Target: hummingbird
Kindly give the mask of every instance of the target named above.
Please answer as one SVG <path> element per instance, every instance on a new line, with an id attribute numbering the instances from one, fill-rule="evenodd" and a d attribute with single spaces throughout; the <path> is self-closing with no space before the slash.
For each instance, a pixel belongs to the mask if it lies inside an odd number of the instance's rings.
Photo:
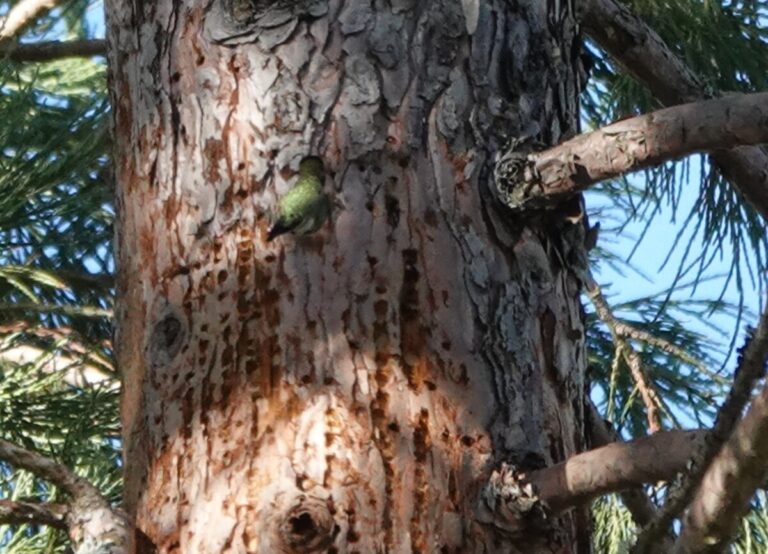
<path id="1" fill-rule="evenodd" d="M 323 184 L 325 173 L 323 162 L 319 157 L 312 156 L 302 159 L 299 168 L 299 178 L 295 185 L 278 201 L 277 216 L 273 221 L 268 231 L 267 242 L 271 241 L 279 235 L 290 232 L 300 235 L 310 234 L 318 230 L 329 217 L 331 210 L 331 203 L 327 194 L 323 192 Z"/>

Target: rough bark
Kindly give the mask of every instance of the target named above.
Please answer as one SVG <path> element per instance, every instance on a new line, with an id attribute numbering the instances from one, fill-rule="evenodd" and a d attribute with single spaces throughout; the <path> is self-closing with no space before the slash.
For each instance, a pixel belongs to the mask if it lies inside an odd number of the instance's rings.
<path id="1" fill-rule="evenodd" d="M 124 381 L 123 411 L 127 507 L 158 552 L 515 552 L 589 552 L 589 525 L 581 509 L 516 538 L 475 520 L 476 495 L 498 462 L 509 461 L 528 471 L 559 462 L 584 448 L 584 335 L 574 265 L 584 263 L 583 226 L 555 213 L 531 223 L 504 214 L 490 193 L 493 159 L 508 139 L 536 129 L 539 139 L 552 145 L 576 130 L 579 84 L 578 37 L 570 3 L 516 2 L 392 1 L 213 2 L 207 12 L 203 0 L 143 2 L 107 1 L 118 192 L 118 358 Z M 336 200 L 333 221 L 313 236 L 265 241 L 269 212 L 293 180 L 300 158 L 319 154 L 333 171 L 326 185 Z"/>

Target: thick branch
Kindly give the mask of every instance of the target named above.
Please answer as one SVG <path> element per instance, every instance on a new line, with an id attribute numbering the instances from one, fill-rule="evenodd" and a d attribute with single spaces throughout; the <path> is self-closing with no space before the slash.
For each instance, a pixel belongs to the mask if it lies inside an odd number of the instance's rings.
<path id="1" fill-rule="evenodd" d="M 538 523 L 545 524 L 548 511 L 557 512 L 579 505 L 605 493 L 630 489 L 642 484 L 671 479 L 684 470 L 693 452 L 694 445 L 705 433 L 699 430 L 689 431 L 675 430 L 662 432 L 626 443 L 614 443 L 574 456 L 562 463 L 526 474 L 506 464 L 493 473 L 482 495 L 477 516 L 480 522 L 494 526 L 512 535 L 521 535 Z"/>
<path id="2" fill-rule="evenodd" d="M 734 95 L 724 98 L 681 105 L 617 122 L 594 132 L 583 134 L 545 151 L 528 154 L 523 171 L 505 171 L 501 168 L 500 175 L 508 174 L 515 175 L 516 182 L 499 183 L 509 207 L 517 209 L 550 205 L 585 189 L 597 182 L 694 153 L 729 148 L 740 145 L 768 142 L 768 92 L 745 95 Z"/>
<path id="3" fill-rule="evenodd" d="M 686 464 L 692 454 L 695 442 L 703 436 L 704 430 L 687 431 L 676 430 L 661 432 L 625 443 L 613 443 L 572 457 L 566 461 L 551 467 L 536 471 L 525 477 L 533 485 L 540 499 L 556 512 L 578 505 L 606 493 L 624 490 L 641 484 L 669 480 L 686 469 Z"/>
<path id="4" fill-rule="evenodd" d="M 57 5 L 60 0 L 21 0 L 14 5 L 0 23 L 0 42 L 4 42 L 13 38 L 25 28 L 33 23 L 39 17 Z"/>
<path id="5" fill-rule="evenodd" d="M 111 507 L 109 503 L 91 483 L 61 464 L 38 453 L 30 451 L 0 439 L 0 459 L 13 465 L 27 470 L 42 478 L 52 482 L 72 497 L 66 519 L 70 537 L 75 544 L 79 545 L 78 551 L 86 551 L 97 547 L 104 548 L 108 552 L 111 547 L 124 548 L 129 544 L 131 533 L 131 526 L 123 515 Z"/>
<path id="6" fill-rule="evenodd" d="M 6 525 L 37 524 L 45 525 L 65 530 L 67 529 L 65 518 L 68 512 L 68 507 L 62 504 L 27 502 L 6 500 L 0 500 L 0 524 Z"/>
<path id="7" fill-rule="evenodd" d="M 704 99 L 704 86 L 694 73 L 664 42 L 662 38 L 649 26 L 622 4 L 613 0 L 585 0 L 582 4 L 583 14 L 581 23 L 587 34 L 630 74 L 650 89 L 654 96 L 665 105 L 692 102 Z"/>
<path id="8" fill-rule="evenodd" d="M 630 512 L 639 528 L 646 525 L 652 520 L 656 512 L 655 507 L 646 494 L 641 486 L 637 486 L 620 491 L 621 500 Z M 619 435 L 600 415 L 597 409 L 591 401 L 587 400 L 586 422 L 588 427 L 590 439 L 593 447 L 599 447 L 620 441 Z"/>
<path id="9" fill-rule="evenodd" d="M 676 55 L 653 30 L 621 4 L 612 0 L 584 0 L 583 5 L 583 25 L 589 36 L 632 75 L 649 88 L 653 95 L 666 105 L 690 102 L 707 98 L 704 88 L 698 78 Z M 717 151 L 712 154 L 713 160 L 735 187 L 764 217 L 768 219 L 768 156 L 762 148 L 753 146 L 744 146 L 725 151 Z"/>
<path id="10" fill-rule="evenodd" d="M 106 41 L 102 39 L 83 39 L 68 41 L 49 41 L 43 42 L 10 44 L 0 47 L 0 52 L 15 62 L 47 62 L 65 58 L 78 57 L 106 56 Z"/>
<path id="11" fill-rule="evenodd" d="M 688 505 L 721 447 L 729 438 L 749 400 L 755 386 L 765 375 L 768 358 L 768 309 L 762 315 L 759 325 L 740 353 L 733 384 L 725 401 L 718 411 L 715 424 L 702 443 L 698 445 L 690 462 L 691 467 L 680 488 L 671 493 L 666 503 L 657 516 L 639 536 L 635 550 L 636 553 L 655 552 L 656 543 L 666 532 L 672 522 Z"/>
<path id="12" fill-rule="evenodd" d="M 675 546 L 675 554 L 700 552 L 715 553 L 725 549 L 740 520 L 748 512 L 750 500 L 756 489 L 764 485 L 768 472 L 766 461 L 768 457 L 768 387 L 765 387 L 754 401 L 748 412 L 729 440 L 711 464 L 683 520 L 683 530 Z"/>
<path id="13" fill-rule="evenodd" d="M 15 466 L 25 469 L 44 479 L 51 481 L 73 497 L 92 496 L 101 496 L 98 490 L 85 479 L 77 475 L 68 468 L 57 462 L 38 453 L 27 450 L 4 440 L 0 439 L 0 458 Z"/>
<path id="14" fill-rule="evenodd" d="M 766 386 L 753 402 L 747 414 L 708 467 L 701 481 L 684 519 L 684 530 L 677 544 L 676 552 L 718 552 L 724 549 L 740 518 L 748 509 L 749 501 L 757 488 L 764 484 L 768 471 L 765 461 L 768 456 L 768 386 Z M 768 310 L 766 310 L 754 335 L 744 350 L 736 375 L 736 381 L 731 396 L 741 397 L 749 393 L 756 380 L 764 376 L 768 357 Z M 738 417 L 740 411 L 737 401 L 725 404 L 718 417 L 718 425 L 721 418 L 726 420 L 726 424 Z M 719 429 L 717 424 L 713 434 Z"/>

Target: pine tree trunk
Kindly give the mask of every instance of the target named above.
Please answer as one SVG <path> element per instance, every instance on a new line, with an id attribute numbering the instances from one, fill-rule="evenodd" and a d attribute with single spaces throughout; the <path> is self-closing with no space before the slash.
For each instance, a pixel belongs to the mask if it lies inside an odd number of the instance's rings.
<path id="1" fill-rule="evenodd" d="M 107 0 L 118 185 L 118 359 L 124 378 L 123 411 L 127 507 L 144 536 L 137 549 L 151 541 L 159 552 L 464 552 L 588 552 L 589 522 L 579 510 L 516 538 L 476 519 L 477 498 L 491 470 L 505 460 L 527 469 L 551 464 L 585 448 L 582 424 L 585 362 L 577 267 L 583 257 L 580 228 L 554 213 L 529 220 L 503 211 L 493 197 L 493 158 L 508 138 L 528 134 L 553 145 L 577 126 L 579 43 L 570 2 L 480 0 L 295 0 L 271 1 L 229 0 L 143 1 Z M 319 154 L 330 169 L 326 185 L 334 200 L 333 221 L 312 236 L 265 240 L 271 210 L 293 181 L 301 157 Z"/>

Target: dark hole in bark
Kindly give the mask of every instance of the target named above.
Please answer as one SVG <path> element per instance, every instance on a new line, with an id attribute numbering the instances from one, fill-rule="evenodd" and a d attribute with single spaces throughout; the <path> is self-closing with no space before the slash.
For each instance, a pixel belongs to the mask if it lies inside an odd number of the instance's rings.
<path id="1" fill-rule="evenodd" d="M 159 323 L 156 330 L 159 335 L 159 339 L 163 341 L 163 345 L 166 349 L 170 349 L 177 341 L 181 333 L 181 324 L 179 320 L 172 316 L 168 316 Z"/>
<path id="2" fill-rule="evenodd" d="M 135 546 L 137 554 L 155 554 L 157 551 L 156 545 L 152 542 L 146 534 L 139 529 L 135 529 L 134 536 Z"/>
<path id="3" fill-rule="evenodd" d="M 291 530 L 292 534 L 296 535 L 296 539 L 300 537 L 307 541 L 311 540 L 316 534 L 317 530 L 315 523 L 310 514 L 305 512 L 295 517 L 290 518 Z"/>
<path id="4" fill-rule="evenodd" d="M 157 367 L 167 365 L 181 350 L 184 344 L 186 333 L 184 324 L 177 315 L 170 313 L 161 318 L 159 322 L 155 324 L 150 341 L 149 348 L 149 355 L 152 366 Z"/>
<path id="5" fill-rule="evenodd" d="M 287 547 L 290 552 L 303 553 L 326 551 L 332 544 L 339 530 L 325 502 L 317 499 L 304 497 L 298 504 L 288 511 L 281 525 L 280 532 L 283 544 Z"/>
<path id="6" fill-rule="evenodd" d="M 401 213 L 399 204 L 399 200 L 395 196 L 387 195 L 385 198 L 385 206 L 387 217 L 387 221 L 390 227 L 394 228 L 398 226 L 400 221 Z"/>

